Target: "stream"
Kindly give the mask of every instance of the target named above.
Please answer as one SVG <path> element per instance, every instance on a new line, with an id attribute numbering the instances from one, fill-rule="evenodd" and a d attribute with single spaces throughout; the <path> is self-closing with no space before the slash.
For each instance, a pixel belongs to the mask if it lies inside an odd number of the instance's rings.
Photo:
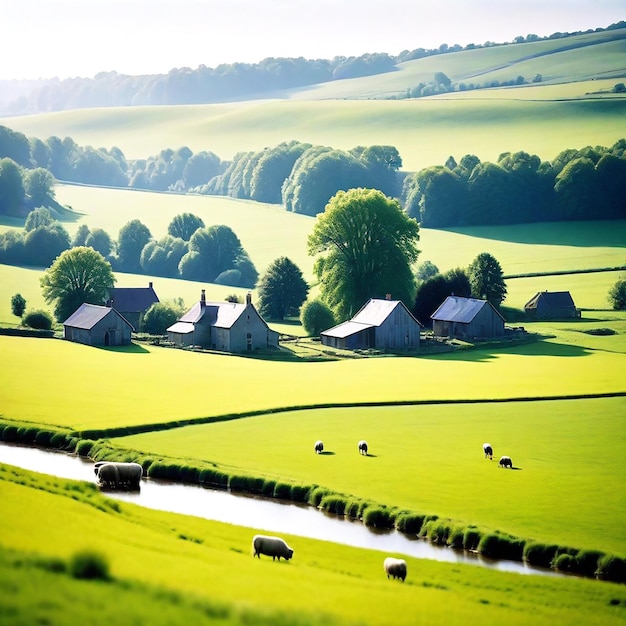
<path id="1" fill-rule="evenodd" d="M 564 575 L 551 570 L 530 566 L 522 562 L 486 559 L 478 555 L 432 544 L 426 540 L 409 537 L 397 531 L 378 531 L 370 529 L 362 523 L 324 512 L 310 506 L 239 494 L 193 485 L 187 485 L 144 478 L 139 492 L 107 491 L 105 495 L 117 500 L 130 502 L 153 509 L 184 514 L 266 531 L 273 533 L 283 533 L 418 558 L 454 563 L 472 564 L 498 570 L 528 574 L 555 576 Z M 96 482 L 92 461 L 71 454 L 16 445 L 0 442 L 0 462 L 25 469 L 68 479 Z"/>

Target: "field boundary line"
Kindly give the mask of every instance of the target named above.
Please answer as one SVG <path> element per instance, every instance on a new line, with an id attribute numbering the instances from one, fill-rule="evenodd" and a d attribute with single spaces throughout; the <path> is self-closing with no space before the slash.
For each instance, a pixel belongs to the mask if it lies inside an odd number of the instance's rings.
<path id="1" fill-rule="evenodd" d="M 214 423 L 281 413 L 321 409 L 346 408 L 364 408 L 414 406 L 481 404 L 489 404 L 523 402 L 533 402 L 614 398 L 626 397 L 626 391 L 583 394 L 563 394 L 544 396 L 523 396 L 496 398 L 456 399 L 437 399 L 415 400 L 322 403 L 316 404 L 296 405 L 202 417 L 185 419 L 159 423 L 103 429 L 87 429 L 71 433 L 83 439 L 92 439 L 113 438 L 158 431 L 170 430 L 176 428 Z"/>

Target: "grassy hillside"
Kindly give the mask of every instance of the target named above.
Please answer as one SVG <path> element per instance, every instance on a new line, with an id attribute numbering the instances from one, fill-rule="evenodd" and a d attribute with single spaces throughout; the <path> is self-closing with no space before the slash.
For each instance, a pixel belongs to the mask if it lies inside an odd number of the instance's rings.
<path id="1" fill-rule="evenodd" d="M 624 586 L 584 579 L 525 576 L 468 566 L 407 558 L 409 576 L 404 584 L 387 580 L 382 569 L 383 553 L 293 537 L 284 536 L 295 550 L 292 562 L 253 559 L 249 550 L 254 530 L 112 502 L 81 483 L 52 478 L 0 465 L 0 495 L 4 506 L 0 522 L 0 600 L 7 625 L 43 622 L 67 625 L 83 621 L 98 626 L 114 623 L 124 626 L 139 623 L 162 624 L 180 623 L 237 625 L 242 624 L 372 624 L 407 624 L 424 623 L 439 625 L 479 623 L 488 609 L 489 617 L 514 626 L 526 624 L 531 610 L 535 623 L 556 625 L 624 623 Z M 60 570 L 79 551 L 87 548 L 101 552 L 110 565 L 110 582 L 77 580 Z"/>

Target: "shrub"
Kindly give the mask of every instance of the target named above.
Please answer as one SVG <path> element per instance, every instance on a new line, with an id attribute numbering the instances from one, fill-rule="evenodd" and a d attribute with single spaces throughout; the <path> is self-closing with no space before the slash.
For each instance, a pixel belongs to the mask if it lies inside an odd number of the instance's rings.
<path id="1" fill-rule="evenodd" d="M 463 549 L 470 551 L 476 551 L 482 537 L 482 533 L 474 526 L 466 527 L 463 538 Z"/>
<path id="2" fill-rule="evenodd" d="M 591 577 L 595 576 L 599 561 L 604 556 L 603 552 L 595 550 L 580 550 L 575 557 L 575 571 L 585 576 Z"/>
<path id="3" fill-rule="evenodd" d="M 69 572 L 74 578 L 81 579 L 92 579 L 109 580 L 109 565 L 105 556 L 97 552 L 90 550 L 84 550 L 74 554 L 70 559 L 69 568 Z"/>
<path id="4" fill-rule="evenodd" d="M 461 527 L 456 527 L 451 530 L 447 540 L 447 545 L 454 549 L 459 550 L 463 548 L 464 534 L 464 529 Z"/>
<path id="5" fill-rule="evenodd" d="M 573 571 L 575 564 L 575 557 L 566 553 L 558 555 L 554 561 L 553 566 L 556 569 L 563 572 L 568 572 Z"/>
<path id="6" fill-rule="evenodd" d="M 366 526 L 381 529 L 390 529 L 394 527 L 395 517 L 391 511 L 383 507 L 375 507 L 367 507 L 363 514 L 363 521 Z"/>
<path id="7" fill-rule="evenodd" d="M 295 502 L 305 503 L 309 501 L 309 496 L 312 489 L 310 486 L 302 485 L 292 485 L 290 492 L 290 499 Z"/>
<path id="8" fill-rule="evenodd" d="M 535 566 L 548 568 L 552 567 L 552 563 L 556 557 L 557 551 L 557 545 L 548 545 L 536 542 L 532 542 L 525 545 L 523 553 L 523 560 L 529 564 Z"/>
<path id="9" fill-rule="evenodd" d="M 396 518 L 396 529 L 401 532 L 407 534 L 419 534 L 425 519 L 425 515 L 408 512 L 401 512 Z"/>
<path id="10" fill-rule="evenodd" d="M 225 474 L 219 470 L 212 468 L 205 468 L 200 471 L 199 476 L 199 482 L 206 485 L 213 485 L 222 487 L 226 487 L 228 484 L 229 476 Z"/>
<path id="11" fill-rule="evenodd" d="M 263 496 L 269 497 L 273 497 L 274 495 L 276 484 L 276 480 L 266 479 L 263 482 L 261 490 Z"/>
<path id="12" fill-rule="evenodd" d="M 446 524 L 437 520 L 430 520 L 425 523 L 421 532 L 431 543 L 438 545 L 446 545 L 450 531 L 450 527 Z"/>
<path id="13" fill-rule="evenodd" d="M 333 494 L 330 494 L 323 497 L 320 503 L 320 508 L 330 513 L 338 515 L 344 515 L 346 507 L 346 500 L 341 496 Z"/>
<path id="14" fill-rule="evenodd" d="M 92 449 L 95 445 L 95 441 L 87 439 L 83 439 L 78 442 L 75 452 L 80 456 L 89 457 L 91 453 Z"/>
<path id="15" fill-rule="evenodd" d="M 359 513 L 361 504 L 360 500 L 353 499 L 348 501 L 344 511 L 344 515 L 352 519 L 359 519 Z"/>
<path id="16" fill-rule="evenodd" d="M 69 440 L 68 436 L 63 433 L 54 433 L 50 439 L 50 446 L 57 449 L 67 449 L 69 446 Z"/>
<path id="17" fill-rule="evenodd" d="M 320 487 L 315 487 L 309 494 L 308 501 L 310 505 L 317 507 L 320 505 L 322 498 L 330 493 L 327 489 Z"/>
<path id="18" fill-rule="evenodd" d="M 622 583 L 626 582 L 626 560 L 613 555 L 604 555 L 599 559 L 596 574 L 599 579 Z"/>
<path id="19" fill-rule="evenodd" d="M 166 480 L 176 480 L 178 477 L 179 469 L 178 465 L 168 463 L 161 461 L 156 461 L 150 465 L 148 472 L 148 477 Z"/>
<path id="20" fill-rule="evenodd" d="M 478 546 L 478 552 L 486 558 L 497 559 L 522 560 L 524 541 L 506 534 L 496 532 L 484 535 L 481 539 Z"/>
<path id="21" fill-rule="evenodd" d="M 199 472 L 198 468 L 193 466 L 185 465 L 180 468 L 180 472 L 179 479 L 183 482 L 188 483 L 195 484 L 199 482 Z"/>
<path id="22" fill-rule="evenodd" d="M 53 320 L 51 316 L 48 312 L 41 310 L 34 310 L 26 313 L 23 318 L 23 324 L 28 327 L 40 330 L 51 330 L 53 325 Z"/>
<path id="23" fill-rule="evenodd" d="M 282 482 L 276 482 L 274 488 L 273 497 L 277 499 L 288 500 L 290 499 L 292 486 L 290 484 Z"/>
<path id="24" fill-rule="evenodd" d="M 6 425 L 1 432 L 2 436 L 2 440 L 8 442 L 13 442 L 17 441 L 18 437 L 17 431 L 17 427 L 12 425 Z"/>

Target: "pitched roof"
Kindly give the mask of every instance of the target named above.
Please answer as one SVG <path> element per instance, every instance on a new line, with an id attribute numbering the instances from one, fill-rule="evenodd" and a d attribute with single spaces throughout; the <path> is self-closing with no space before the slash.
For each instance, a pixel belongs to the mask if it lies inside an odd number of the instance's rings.
<path id="1" fill-rule="evenodd" d="M 112 313 L 120 317 L 132 330 L 132 325 L 114 308 L 103 306 L 84 303 L 63 323 L 66 326 L 87 330 L 91 330 L 94 326 L 108 315 Z"/>
<path id="2" fill-rule="evenodd" d="M 322 332 L 322 335 L 339 338 L 344 338 L 358 333 L 368 328 L 372 328 L 374 325 L 359 323 L 351 320 L 342 323 Z"/>
<path id="3" fill-rule="evenodd" d="M 194 332 L 195 328 L 194 324 L 180 321 L 175 323 L 171 326 L 167 328 L 167 332 L 172 332 L 180 334 L 188 334 Z"/>
<path id="4" fill-rule="evenodd" d="M 491 307 L 496 314 L 504 320 L 501 314 L 486 300 L 475 299 L 456 296 L 448 296 L 435 312 L 431 315 L 431 319 L 441 321 L 464 323 L 470 323 L 485 306 Z"/>
<path id="5" fill-rule="evenodd" d="M 545 291 L 539 292 L 524 305 L 524 309 L 536 309 L 540 301 L 545 305 L 549 307 L 562 308 L 572 307 L 576 308 L 572 297 L 569 291 L 552 292 Z"/>
<path id="6" fill-rule="evenodd" d="M 113 306 L 119 311 L 132 312 L 139 312 L 146 311 L 153 303 L 160 302 L 150 282 L 148 287 L 116 288 L 109 289 L 109 298 Z"/>
<path id="7" fill-rule="evenodd" d="M 207 302 L 204 304 L 201 302 L 197 302 L 177 321 L 196 324 L 202 319 L 207 318 L 211 326 L 222 328 L 231 328 L 237 320 L 244 312 L 248 305 L 240 303 L 222 302 Z"/>

